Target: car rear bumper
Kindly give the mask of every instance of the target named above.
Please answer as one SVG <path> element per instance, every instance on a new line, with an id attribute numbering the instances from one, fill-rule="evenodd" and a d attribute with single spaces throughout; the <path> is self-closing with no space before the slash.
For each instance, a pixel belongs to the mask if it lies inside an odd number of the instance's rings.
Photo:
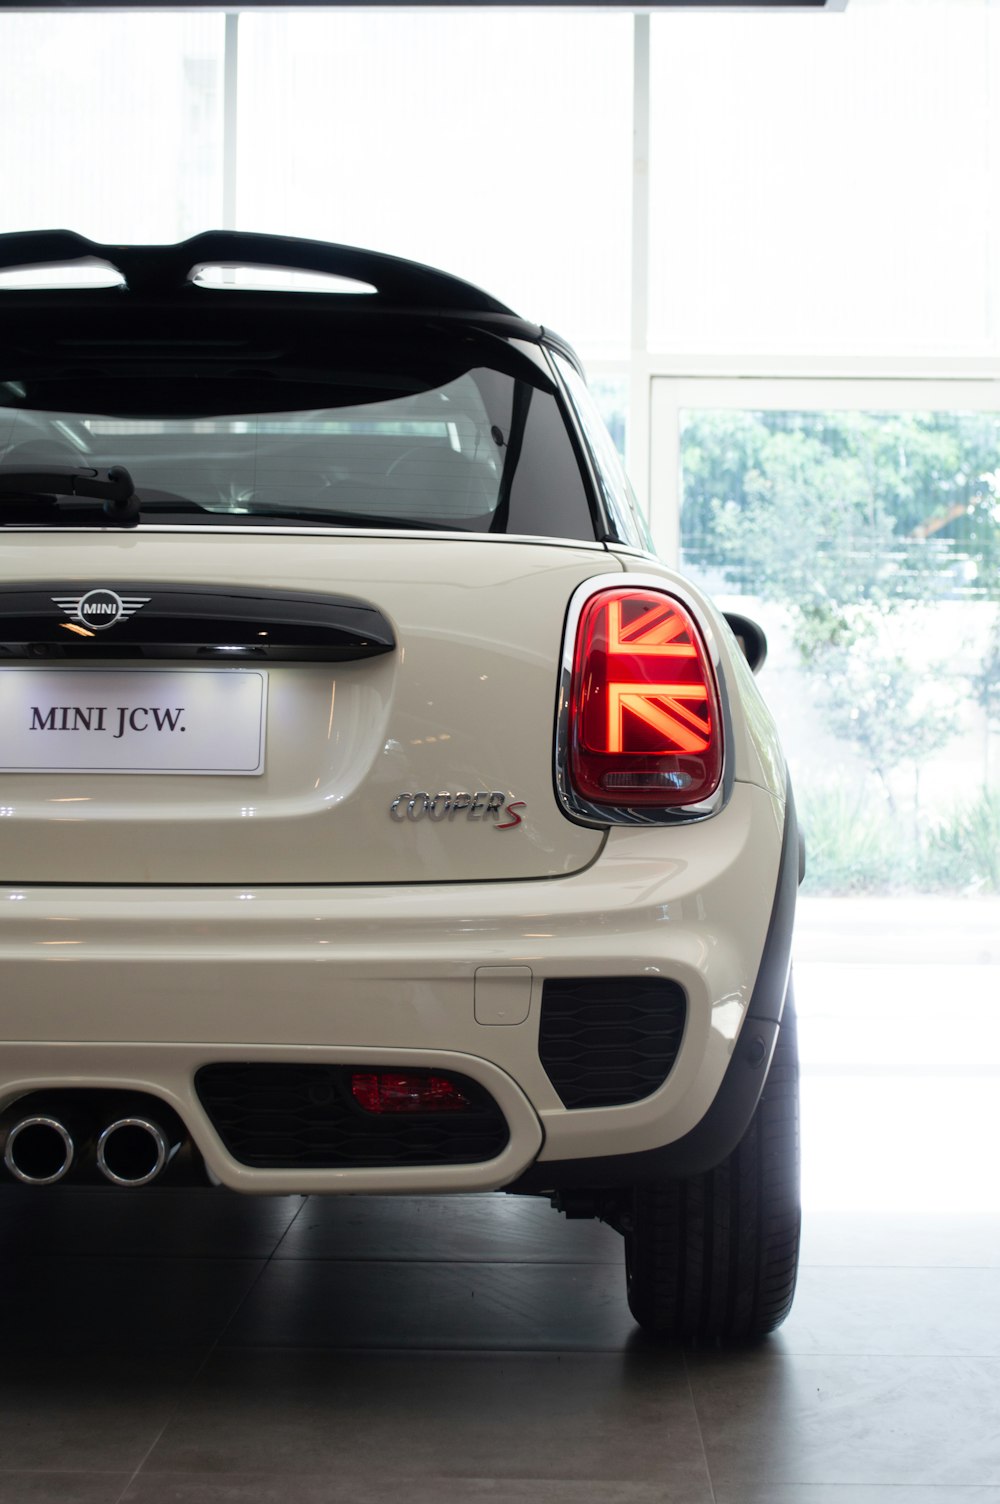
<path id="1" fill-rule="evenodd" d="M 158 1096 L 177 1112 L 213 1176 L 233 1188 L 264 1193 L 334 1191 L 470 1191 L 508 1186 L 528 1171 L 545 1181 L 545 1164 L 644 1154 L 685 1139 L 716 1101 L 754 994 L 779 884 L 786 807 L 761 788 L 738 782 L 724 812 L 699 824 L 658 830 L 615 828 L 589 870 L 545 881 L 343 887 L 198 888 L 0 887 L 0 1112 L 30 1092 L 124 1090 Z M 194 1076 L 203 1065 L 224 1062 L 312 1062 L 451 1071 L 470 1077 L 489 1092 L 508 1121 L 509 1143 L 497 1157 L 478 1163 L 305 1169 L 249 1166 L 228 1151 L 195 1091 Z M 682 988 L 688 1004 L 679 1051 L 663 1084 L 640 1100 L 617 1106 L 566 1108 L 539 1057 L 539 1019 L 545 981 L 566 978 L 665 978 Z"/>

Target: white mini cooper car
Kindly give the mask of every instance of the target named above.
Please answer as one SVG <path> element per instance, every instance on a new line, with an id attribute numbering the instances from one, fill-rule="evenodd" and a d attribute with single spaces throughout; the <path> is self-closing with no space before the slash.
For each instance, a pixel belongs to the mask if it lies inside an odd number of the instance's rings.
<path id="1" fill-rule="evenodd" d="M 174 246 L 99 246 L 65 231 L 0 236 L 0 1123 L 6 1177 L 25 1183 L 214 1183 L 250 1193 L 509 1193 L 547 1197 L 569 1216 L 601 1217 L 624 1235 L 628 1299 L 637 1322 L 659 1336 L 718 1341 L 761 1336 L 784 1319 L 794 1292 L 799 1227 L 797 1069 L 788 954 L 802 856 L 785 763 L 750 668 L 764 639 L 658 560 L 571 348 L 471 286 L 423 266 L 334 245 L 217 231 Z"/>

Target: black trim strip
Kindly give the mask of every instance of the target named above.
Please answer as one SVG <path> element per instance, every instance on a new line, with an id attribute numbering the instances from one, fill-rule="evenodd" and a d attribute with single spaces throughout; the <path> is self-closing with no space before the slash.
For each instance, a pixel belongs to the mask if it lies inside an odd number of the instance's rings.
<path id="1" fill-rule="evenodd" d="M 644 0 L 640 13 L 675 9 L 697 9 L 790 10 L 843 12 L 847 0 L 738 0 L 662 0 Z M 178 10 L 177 0 L 130 0 L 0 0 L 0 14 L 10 10 L 31 12 L 38 11 L 114 12 L 120 10 Z M 468 9 L 470 0 L 338 0 L 342 4 L 349 4 L 352 9 L 374 7 L 391 10 L 395 7 L 449 9 L 461 6 Z M 634 0 L 543 0 L 546 9 L 599 7 L 604 10 L 634 13 L 637 8 Z M 263 8 L 279 11 L 288 8 L 300 9 L 321 6 L 328 9 L 339 8 L 329 0 L 241 0 L 239 10 Z M 478 6 L 531 9 L 540 4 L 542 0 L 474 0 Z M 186 0 L 183 8 L 194 12 L 220 9 L 219 0 Z"/>
<path id="2" fill-rule="evenodd" d="M 764 1087 L 778 1035 L 790 971 L 792 935 L 801 859 L 799 833 L 791 785 L 788 781 L 785 822 L 774 903 L 756 982 L 737 1044 L 716 1097 L 701 1121 L 681 1139 L 654 1150 L 584 1159 L 537 1162 L 504 1190 L 516 1194 L 533 1194 L 573 1190 L 598 1190 L 702 1173 L 720 1164 L 743 1138 Z"/>
<path id="3" fill-rule="evenodd" d="M 367 658 L 391 652 L 396 645 L 393 630 L 381 612 L 370 604 L 347 597 L 288 592 L 265 588 L 249 589 L 188 585 L 180 588 L 130 582 L 109 584 L 44 582 L 0 591 L 0 661 L 67 661 L 155 659 L 190 659 L 340 662 Z"/>

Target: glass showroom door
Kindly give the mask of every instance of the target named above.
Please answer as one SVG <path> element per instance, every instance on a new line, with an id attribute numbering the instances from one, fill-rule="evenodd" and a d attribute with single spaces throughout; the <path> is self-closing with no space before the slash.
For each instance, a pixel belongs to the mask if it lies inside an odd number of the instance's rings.
<path id="1" fill-rule="evenodd" d="M 995 893 L 1000 891 L 1000 398 L 991 383 L 972 381 L 661 379 L 652 384 L 651 519 L 660 550 L 724 601 L 756 617 L 767 631 L 771 652 L 760 683 L 782 726 L 808 845 L 807 893 Z"/>

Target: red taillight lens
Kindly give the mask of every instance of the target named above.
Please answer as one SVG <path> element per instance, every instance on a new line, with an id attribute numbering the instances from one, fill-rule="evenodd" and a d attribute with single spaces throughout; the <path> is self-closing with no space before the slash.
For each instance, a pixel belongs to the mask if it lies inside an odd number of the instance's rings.
<path id="1" fill-rule="evenodd" d="M 358 1072 L 351 1075 L 351 1089 L 354 1099 L 367 1111 L 380 1114 L 397 1113 L 435 1113 L 468 1110 L 472 1105 L 469 1100 L 451 1080 L 428 1073 L 378 1072 Z"/>
<path id="2" fill-rule="evenodd" d="M 570 712 L 569 776 L 577 795 L 591 802 L 624 806 L 683 806 L 703 801 L 718 787 L 722 769 L 722 737 L 715 679 L 702 638 L 690 615 L 676 599 L 653 590 L 621 589 L 603 590 L 584 605 L 577 634 Z"/>

